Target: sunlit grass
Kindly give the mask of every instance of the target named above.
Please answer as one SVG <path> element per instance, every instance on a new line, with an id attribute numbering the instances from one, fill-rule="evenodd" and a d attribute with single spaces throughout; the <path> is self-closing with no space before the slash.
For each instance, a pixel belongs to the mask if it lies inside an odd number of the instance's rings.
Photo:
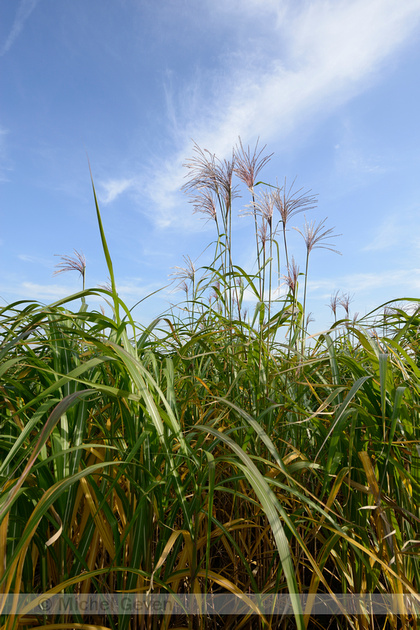
<path id="1" fill-rule="evenodd" d="M 111 281 L 109 289 L 88 289 L 48 307 L 32 302 L 15 303 L 0 311 L 1 432 L 0 437 L 0 593 L 66 593 L 163 592 L 201 594 L 231 593 L 243 598 L 255 593 L 349 593 L 418 594 L 419 584 L 418 530 L 420 521 L 419 362 L 419 311 L 399 307 L 378 318 L 364 321 L 336 320 L 331 330 L 306 343 L 306 297 L 308 258 L 314 247 L 307 249 L 303 303 L 299 297 L 298 268 L 288 251 L 284 218 L 270 214 L 271 193 L 290 204 L 288 218 L 313 204 L 313 196 L 266 186 L 266 197 L 258 197 L 256 175 L 268 159 L 240 148 L 236 162 L 222 162 L 198 148 L 189 187 L 196 207 L 201 202 L 217 228 L 214 263 L 199 271 L 191 263 L 182 279 L 188 282 L 188 299 L 180 313 L 164 314 L 146 330 L 136 323 L 119 297 L 98 205 L 95 199 L 100 234 Z M 416 617 L 389 615 L 381 620 L 348 614 L 331 619 L 315 617 L 296 600 L 288 617 L 253 615 L 239 619 L 198 616 L 47 618 L 50 627 L 163 628 L 352 628 L 416 628 Z M 234 263 L 231 219 L 235 173 L 249 187 L 258 271 L 251 274 Z M 44 626 L 44 619 L 2 616 L 3 628 Z M 111 318 L 86 306 L 93 295 L 104 297 L 114 310 Z M 274 301 L 272 289 L 279 277 L 286 276 L 288 292 Z M 256 312 L 246 314 L 245 291 L 256 295 Z M 77 313 L 69 308 L 80 297 L 83 305 Z M 81 270 L 65 256 L 66 270 Z M 329 228 L 319 236 L 330 237 Z"/>

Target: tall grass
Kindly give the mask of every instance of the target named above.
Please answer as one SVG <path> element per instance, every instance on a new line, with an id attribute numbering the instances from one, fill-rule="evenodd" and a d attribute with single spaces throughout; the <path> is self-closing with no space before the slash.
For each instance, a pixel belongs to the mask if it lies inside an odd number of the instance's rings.
<path id="1" fill-rule="evenodd" d="M 312 344 L 305 343 L 308 260 L 315 246 L 330 248 L 331 229 L 305 221 L 302 233 L 307 249 L 302 301 L 299 294 L 299 270 L 288 249 L 286 225 L 290 218 L 315 206 L 312 194 L 264 185 L 256 179 L 269 157 L 239 145 L 228 163 L 196 147 L 187 186 L 197 210 L 206 212 L 215 223 L 214 261 L 200 272 L 188 258 L 185 279 L 189 293 L 181 317 L 169 312 L 145 329 L 135 323 L 119 295 L 95 193 L 94 198 L 102 243 L 111 280 L 110 289 L 87 289 L 47 307 L 34 302 L 19 302 L 1 309 L 0 580 L 0 593 L 178 593 L 205 594 L 230 593 L 245 601 L 250 594 L 288 593 L 293 594 L 346 593 L 418 594 L 419 585 L 418 535 L 420 518 L 419 387 L 419 312 L 397 308 L 375 322 L 376 333 L 372 334 L 372 320 L 339 320 Z M 40 618 L 16 614 L 2 617 L 3 627 L 124 628 L 320 628 L 326 622 L 292 598 L 293 607 L 286 617 L 264 614 L 220 617 L 166 615 Z M 256 250 L 256 270 L 248 272 L 234 262 L 232 217 L 236 175 L 249 188 L 251 221 Z M 360 629 L 417 627 L 416 617 L 387 615 L 380 619 L 347 613 L 327 620 L 328 627 Z M 100 295 L 113 307 L 112 317 L 88 308 L 89 298 Z M 244 296 L 255 295 L 255 313 L 246 314 Z M 273 295 L 280 277 L 286 277 L 287 293 Z M 72 271 L 84 258 L 63 260 Z M 69 306 L 82 297 L 82 308 L 75 313 Z"/>

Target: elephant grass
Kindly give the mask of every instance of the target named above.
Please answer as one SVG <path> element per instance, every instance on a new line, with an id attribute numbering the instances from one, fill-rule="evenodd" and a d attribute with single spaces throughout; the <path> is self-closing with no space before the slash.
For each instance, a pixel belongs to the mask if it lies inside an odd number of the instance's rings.
<path id="1" fill-rule="evenodd" d="M 338 321 L 311 346 L 298 343 L 303 333 L 296 313 L 304 313 L 295 291 L 278 306 L 247 320 L 240 311 L 240 291 L 253 285 L 258 294 L 264 283 L 230 262 L 230 237 L 222 257 L 223 267 L 205 269 L 211 287 L 217 278 L 219 293 L 212 302 L 205 301 L 197 280 L 187 319 L 167 313 L 145 329 L 138 325 L 118 294 L 99 209 L 95 195 L 98 223 L 111 281 L 110 289 L 87 289 L 49 306 L 27 301 L 9 305 L 0 312 L 1 431 L 0 436 L 0 593 L 25 593 L 163 593 L 212 595 L 227 592 L 245 601 L 250 594 L 418 594 L 420 579 L 418 540 L 420 517 L 420 416 L 419 315 L 398 307 L 373 336 L 370 322 Z M 301 605 L 299 598 L 292 598 L 293 608 L 285 618 L 255 610 L 242 618 L 162 615 L 40 618 L 17 614 L 1 617 L 2 628 L 99 628 L 320 628 L 326 622 Z M 389 614 L 382 619 L 345 613 L 328 620 L 330 627 L 358 629 L 417 627 L 416 616 Z M 112 318 L 88 308 L 89 298 L 100 295 L 113 306 Z M 69 307 L 79 298 L 83 304 L 77 312 Z"/>

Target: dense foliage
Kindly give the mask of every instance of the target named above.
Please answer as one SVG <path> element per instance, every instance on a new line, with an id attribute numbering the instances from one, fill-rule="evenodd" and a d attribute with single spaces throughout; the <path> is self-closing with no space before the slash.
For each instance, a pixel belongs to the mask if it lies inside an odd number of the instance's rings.
<path id="1" fill-rule="evenodd" d="M 255 193 L 257 175 L 267 159 L 240 146 L 233 163 L 223 162 L 197 148 L 188 184 L 196 209 L 207 213 L 217 227 L 214 262 L 200 277 L 192 262 L 177 273 L 187 293 L 183 310 L 164 315 L 145 329 L 135 323 L 126 305 L 120 300 L 95 195 L 100 232 L 111 280 L 109 289 L 88 289 L 48 307 L 32 302 L 15 303 L 0 311 L 0 593 L 93 593 L 118 592 L 231 593 L 243 598 L 253 593 L 355 593 L 418 594 L 420 582 L 419 544 L 420 502 L 420 417 L 419 310 L 412 299 L 373 321 L 336 321 L 329 332 L 306 342 L 306 288 L 309 255 L 316 246 L 329 248 L 331 230 L 306 222 L 302 233 L 307 248 L 303 301 L 298 300 L 298 268 L 287 252 L 286 225 L 291 216 L 314 206 L 313 196 L 267 186 L 259 197 Z M 385 628 L 416 627 L 416 616 L 337 615 L 334 619 L 314 616 L 297 601 L 287 617 L 247 614 L 239 618 L 195 616 L 112 616 L 83 618 L 3 616 L 3 626 L 79 628 L 97 626 L 113 628 Z M 234 175 L 243 180 L 251 193 L 250 213 L 254 220 L 258 272 L 253 275 L 233 264 L 231 224 Z M 272 287 L 281 270 L 277 230 L 282 240 L 287 292 L 274 298 Z M 87 301 L 93 296 L 102 296 L 112 308 L 112 316 L 88 308 Z M 255 295 L 255 312 L 247 317 L 244 306 L 248 294 Z M 84 257 L 64 262 L 84 274 Z M 68 305 L 82 298 L 82 307 L 74 313 Z M 276 207 L 280 213 L 277 227 L 272 214 Z"/>

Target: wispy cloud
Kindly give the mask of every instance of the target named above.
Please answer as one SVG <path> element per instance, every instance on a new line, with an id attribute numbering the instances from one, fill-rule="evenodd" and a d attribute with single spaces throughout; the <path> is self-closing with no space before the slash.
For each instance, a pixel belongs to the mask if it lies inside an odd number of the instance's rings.
<path id="1" fill-rule="evenodd" d="M 25 22 L 33 11 L 38 3 L 39 0 L 21 0 L 18 6 L 16 16 L 9 34 L 0 49 L 0 56 L 2 56 L 8 52 L 21 32 Z"/>
<path id="2" fill-rule="evenodd" d="M 77 293 L 81 290 L 81 284 L 75 284 L 39 283 L 27 281 L 11 283 L 9 278 L 9 281 L 3 282 L 0 288 L 0 298 L 8 302 L 14 300 L 16 295 L 21 299 L 23 295 L 25 300 L 29 300 L 51 303 L 70 296 Z M 123 278 L 117 285 L 117 290 L 120 297 L 129 307 L 141 300 L 146 300 L 152 294 L 156 294 L 165 300 L 168 296 L 163 283 L 144 283 L 142 279 L 132 278 Z M 90 305 L 95 305 L 104 304 L 104 298 L 100 295 L 88 295 L 87 300 Z"/>
<path id="3" fill-rule="evenodd" d="M 360 148 L 337 145 L 335 147 L 337 155 L 336 160 L 338 172 L 349 174 L 347 173 L 352 172 L 358 175 L 365 175 L 369 176 L 374 175 L 381 175 L 387 172 L 387 168 L 382 165 L 383 158 L 377 156 L 365 155 Z"/>
<path id="4" fill-rule="evenodd" d="M 127 301 L 127 303 L 143 299 L 155 292 L 163 289 L 164 285 L 156 282 L 154 283 L 145 283 L 140 279 L 123 279 L 122 281 L 117 283 L 117 289 L 118 293 L 122 299 Z"/>
<path id="5" fill-rule="evenodd" d="M 404 258 L 406 262 L 411 261 L 415 264 L 418 259 L 418 253 L 419 245 L 417 235 L 418 230 L 420 205 L 417 199 L 413 201 L 396 202 L 390 214 L 385 215 L 378 220 L 376 227 L 368 231 L 364 230 L 364 233 L 370 240 L 362 247 L 362 251 L 375 252 L 383 250 L 389 250 L 397 256 L 401 256 L 401 252 L 404 252 Z"/>
<path id="6" fill-rule="evenodd" d="M 372 176 L 384 174 L 391 168 L 389 164 L 391 156 L 378 154 L 378 152 L 369 147 L 369 140 L 366 140 L 366 134 L 365 130 L 359 128 L 355 122 L 350 116 L 346 115 L 341 117 L 341 130 L 339 142 L 334 146 L 335 152 L 335 169 L 339 175 L 343 175 L 348 179 L 350 175 L 352 179 L 360 182 L 367 179 L 371 181 Z"/>
<path id="7" fill-rule="evenodd" d="M 33 264 L 41 265 L 45 267 L 50 268 L 54 265 L 52 265 L 52 260 L 47 259 L 39 256 L 35 256 L 26 254 L 19 254 L 18 256 L 19 260 Z"/>
<path id="8" fill-rule="evenodd" d="M 67 297 L 80 290 L 80 287 L 72 286 L 64 286 L 56 284 L 50 284 L 46 285 L 29 282 L 23 282 L 20 286 L 16 287 L 15 293 L 19 295 L 25 295 L 25 299 L 32 300 L 43 300 L 52 301 Z"/>
<path id="9" fill-rule="evenodd" d="M 402 233 L 401 226 L 399 225 L 394 217 L 387 217 L 378 228 L 374 237 L 370 243 L 363 247 L 363 251 L 377 251 L 389 249 L 402 241 L 401 237 Z"/>
<path id="10" fill-rule="evenodd" d="M 248 20 L 255 46 L 250 52 L 248 40 L 238 43 L 229 56 L 225 53 L 221 61 L 224 65 L 218 74 L 217 83 L 210 74 L 207 81 L 214 89 L 204 89 L 200 95 L 189 85 L 188 90 L 196 94 L 193 105 L 188 111 L 183 104 L 176 112 L 174 104 L 182 101 L 176 96 L 168 99 L 170 106 L 168 116 L 176 129 L 177 147 L 173 156 L 150 183 L 147 192 L 158 209 L 154 216 L 160 226 L 170 226 L 182 217 L 172 211 L 177 202 L 176 194 L 183 182 L 182 162 L 191 152 L 191 138 L 221 157 L 227 157 L 238 136 L 251 141 L 258 136 L 270 139 L 270 148 L 276 142 L 283 141 L 309 118 L 315 123 L 360 92 L 369 88 L 384 66 L 384 62 L 411 36 L 420 19 L 420 3 L 416 0 L 398 3 L 393 0 L 373 0 L 368 3 L 363 0 L 319 0 L 306 4 L 282 3 L 281 9 L 273 2 L 265 9 L 272 12 L 272 19 L 258 22 L 252 31 L 252 21 L 255 16 L 255 0 L 238 3 L 233 0 L 223 4 L 223 11 L 231 10 L 233 19 L 236 13 L 242 24 Z M 215 10 L 221 11 L 222 2 L 218 0 L 214 4 Z M 375 164 L 358 164 L 364 168 L 376 168 Z M 200 78 L 200 89 L 206 82 Z"/>
<path id="11" fill-rule="evenodd" d="M 103 204 L 107 204 L 113 202 L 119 196 L 133 187 L 135 183 L 133 179 L 125 178 L 119 179 L 111 179 L 100 183 L 100 187 L 102 188 L 102 192 L 99 195 L 99 199 Z"/>
<path id="12" fill-rule="evenodd" d="M 378 273 L 357 273 L 344 275 L 339 277 L 335 277 L 333 281 L 330 279 L 315 278 L 309 281 L 308 286 L 309 290 L 314 297 L 320 297 L 323 299 L 330 294 L 334 288 L 338 288 L 342 291 L 357 295 L 369 293 L 383 288 L 387 289 L 388 293 L 408 291 L 410 295 L 419 291 L 420 287 L 420 268 L 413 269 L 404 269 L 394 270 L 386 269 Z M 327 291 L 322 296 L 319 292 L 323 290 Z"/>

